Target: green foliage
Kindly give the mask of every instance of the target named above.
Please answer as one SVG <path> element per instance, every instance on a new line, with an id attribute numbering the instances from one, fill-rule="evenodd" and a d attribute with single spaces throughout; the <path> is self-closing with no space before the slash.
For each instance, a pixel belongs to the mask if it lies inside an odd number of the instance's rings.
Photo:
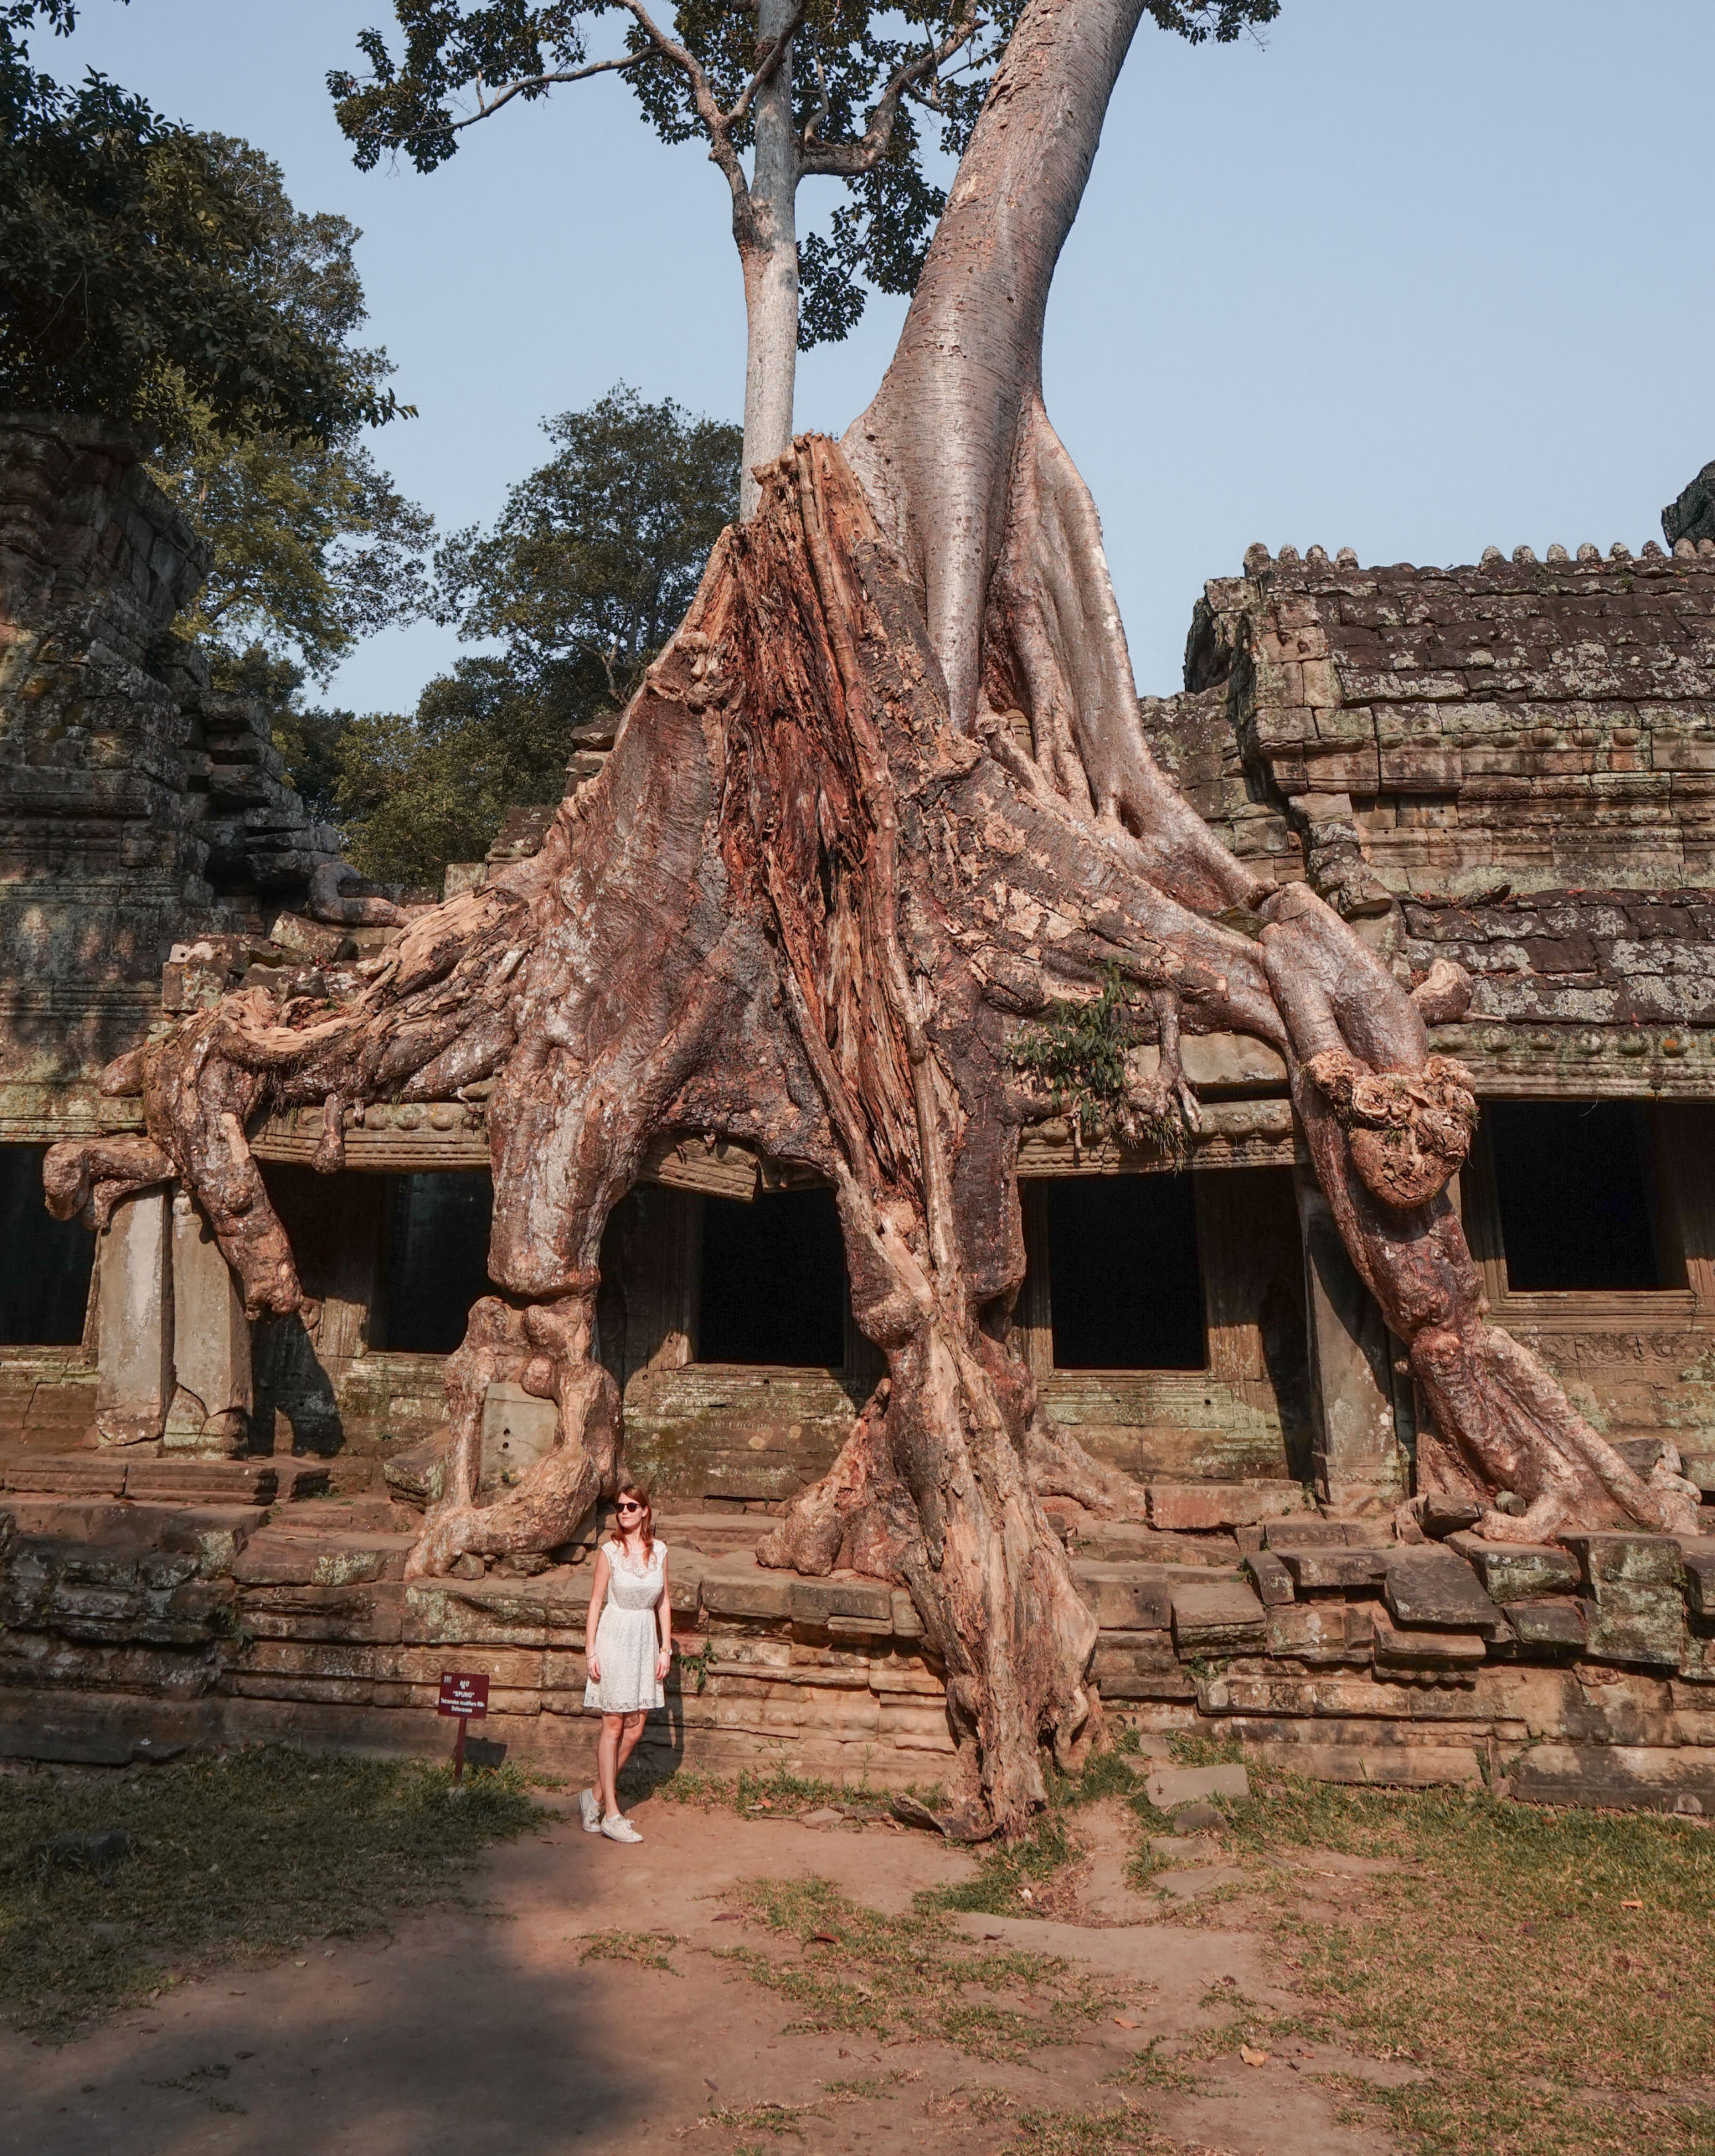
<path id="1" fill-rule="evenodd" d="M 304 297 L 281 293 L 270 272 L 275 238 L 265 212 L 219 142 L 167 121 L 143 101 L 92 71 L 74 91 L 32 66 L 26 41 L 39 24 L 68 35 L 76 21 L 73 0 L 0 0 L 0 403 L 25 409 L 106 415 L 153 436 L 173 431 L 188 399 L 201 407 L 214 433 L 230 440 L 270 431 L 326 444 L 357 423 L 381 421 L 399 409 L 393 395 L 328 342 Z"/>
<path id="2" fill-rule="evenodd" d="M 862 316 L 868 289 L 906 295 L 914 288 L 945 196 L 923 168 L 930 148 L 955 159 L 965 149 L 1024 0 L 1000 0 L 980 14 L 968 0 L 807 0 L 793 44 L 795 116 L 806 173 L 826 172 L 846 189 L 825 233 L 811 233 L 800 243 L 800 348 L 844 338 Z M 641 23 L 631 22 L 621 45 L 597 58 L 590 35 L 610 0 L 394 0 L 398 54 L 380 29 L 365 29 L 357 39 L 368 75 L 334 70 L 327 79 L 338 121 L 363 169 L 399 151 L 426 173 L 456 154 L 460 132 L 516 100 L 534 102 L 560 85 L 616 65 L 663 143 L 711 138 L 691 70 L 661 53 Z M 724 114 L 735 113 L 759 59 L 754 8 L 720 0 L 682 0 L 663 27 L 688 56 Z M 1147 0 L 1156 24 L 1194 42 L 1226 42 L 1275 18 L 1280 0 Z M 741 152 L 752 140 L 754 106 L 724 128 L 724 139 Z M 886 140 L 866 169 L 850 154 L 873 126 Z M 941 59 L 911 74 L 912 65 L 940 51 Z"/>
<path id="3" fill-rule="evenodd" d="M 456 622 L 464 638 L 502 640 L 515 675 L 566 709 L 617 711 L 629 700 L 646 668 L 684 616 L 718 534 L 736 516 L 742 429 L 691 415 L 668 399 L 651 405 L 622 383 L 585 410 L 564 413 L 543 425 L 557 452 L 510 493 L 492 530 L 484 535 L 474 528 L 453 536 L 436 555 L 440 619 Z"/>
<path id="4" fill-rule="evenodd" d="M 445 1771 L 355 1758 L 318 1757 L 281 1747 L 257 1747 L 126 1775 L 71 1776 L 45 1770 L 0 1778 L 0 2010 L 19 2029 L 56 2035 L 219 1963 L 276 1955 L 314 1939 L 358 1937 L 382 1929 L 399 1911 L 447 1894 L 485 1844 L 519 1834 L 538 1814 L 511 1772 L 476 1776 L 455 1803 Z M 102 1870 L 71 1869 L 32 1854 L 34 1845 L 62 1834 L 116 1831 L 130 1834 L 132 1850 Z"/>
<path id="5" fill-rule="evenodd" d="M 1051 1095 L 1058 1112 L 1077 1117 L 1086 1132 L 1100 1132 L 1115 1122 L 1125 1106 L 1125 1057 L 1140 1039 L 1120 974 L 1110 968 L 1099 995 L 1091 1001 L 1051 1001 L 1042 1019 L 1025 1028 L 1011 1050 L 1014 1066 L 1030 1074 Z"/>
<path id="6" fill-rule="evenodd" d="M 1011 1050 L 1012 1064 L 1048 1095 L 1055 1112 L 1069 1117 L 1084 1140 L 1110 1132 L 1144 1140 L 1177 1157 L 1185 1150 L 1184 1126 L 1168 1106 L 1155 1116 L 1140 1112 L 1129 1097 L 1126 1082 L 1126 1055 L 1143 1043 L 1123 977 L 1110 967 L 1097 998 L 1083 1001 L 1057 1000 L 1047 1004 L 1042 1018 L 1023 1027 Z"/>
<path id="7" fill-rule="evenodd" d="M 175 372 L 165 386 L 177 393 L 162 413 L 165 439 L 153 472 L 214 549 L 210 575 L 195 610 L 179 624 L 183 631 L 232 649 L 243 639 L 296 655 L 310 674 L 323 675 L 364 636 L 425 610 L 430 596 L 425 565 L 434 520 L 400 495 L 358 437 L 358 420 L 348 417 L 322 443 L 269 428 L 234 440 L 223 434 L 211 410 Z M 312 334 L 327 361 L 377 393 L 393 369 L 384 351 L 352 343 L 367 314 L 353 250 L 361 234 L 342 217 L 296 212 L 273 162 L 241 141 L 210 137 L 224 178 L 249 202 L 265 242 L 255 272 L 258 286 Z"/>
<path id="8" fill-rule="evenodd" d="M 580 729 L 610 731 L 649 663 L 684 614 L 718 533 L 735 517 L 740 430 L 689 415 L 669 400 L 650 405 L 622 384 L 590 408 L 544 423 L 558 452 L 512 492 L 492 532 L 457 534 L 438 554 L 441 618 L 456 623 L 465 638 L 501 640 L 501 654 L 464 659 L 425 688 L 415 715 L 337 716 L 318 738 L 306 732 L 302 752 L 307 773 L 324 745 L 337 768 L 332 787 L 353 860 L 372 877 L 411 885 L 435 884 L 447 861 L 481 858 L 509 806 L 558 802 Z M 296 781 L 300 765 L 285 750 Z"/>

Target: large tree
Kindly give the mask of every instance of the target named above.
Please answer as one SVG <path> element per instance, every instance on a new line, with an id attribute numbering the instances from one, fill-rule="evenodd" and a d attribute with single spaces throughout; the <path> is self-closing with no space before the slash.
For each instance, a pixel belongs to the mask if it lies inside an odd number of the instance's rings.
<path id="1" fill-rule="evenodd" d="M 69 36 L 76 22 L 74 0 L 0 0 L 0 403 L 19 408 L 102 415 L 131 425 L 147 438 L 173 429 L 189 395 L 224 439 L 272 431 L 323 445 L 353 423 L 383 420 L 398 409 L 394 395 L 319 334 L 309 308 L 281 297 L 270 275 L 272 241 L 266 207 L 234 171 L 219 142 L 171 121 L 94 71 L 72 90 L 33 65 L 28 40 L 33 28 Z"/>
<path id="2" fill-rule="evenodd" d="M 687 413 L 669 400 L 650 405 L 622 384 L 590 406 L 543 422 L 554 453 L 510 492 L 493 527 L 456 533 L 437 554 L 437 612 L 467 640 L 499 645 L 499 650 L 462 660 L 425 687 L 414 716 L 348 716 L 330 737 L 325 721 L 301 720 L 306 750 L 325 740 L 334 761 L 336 805 L 353 861 L 368 874 L 409 885 L 436 884 L 447 861 L 479 857 L 512 804 L 554 802 L 564 793 L 569 761 L 580 745 L 606 745 L 643 673 L 684 615 L 718 536 L 736 513 L 739 430 Z"/>
<path id="3" fill-rule="evenodd" d="M 1022 0 L 682 0 L 671 16 L 635 0 L 394 0 L 399 49 L 374 28 L 359 37 L 367 75 L 337 70 L 327 78 L 338 118 L 363 168 L 398 152 L 427 173 L 455 154 L 461 133 L 512 106 L 603 74 L 621 73 L 663 142 L 703 139 L 731 198 L 733 233 L 743 278 L 748 322 L 741 513 L 753 514 L 759 499 L 754 469 L 783 452 L 791 437 L 796 351 L 845 336 L 862 314 L 867 286 L 899 294 L 914 289 L 945 194 L 928 176 L 918 114 L 930 119 L 942 154 L 963 154 Z M 1193 41 L 1228 40 L 1278 14 L 1279 0 L 1145 0 L 1156 23 Z M 844 188 L 827 232 L 798 240 L 797 199 L 802 181 L 821 176 Z M 593 57 L 592 31 L 607 13 L 626 23 L 619 49 Z"/>
<path id="4" fill-rule="evenodd" d="M 250 645 L 324 678 L 364 637 L 426 611 L 431 597 L 426 568 L 434 519 L 401 494 L 362 438 L 365 412 L 354 405 L 319 438 L 257 417 L 241 434 L 228 427 L 179 364 L 162 369 L 156 393 L 154 477 L 180 503 L 213 550 L 209 575 L 181 631 L 214 644 L 224 667 Z M 355 342 L 368 314 L 353 250 L 362 234 L 342 216 L 299 212 L 286 196 L 279 168 L 262 152 L 233 137 L 198 137 L 212 152 L 222 185 L 247 204 L 255 235 L 244 285 L 312 340 L 327 367 L 375 400 L 394 369 L 384 350 Z"/>
<path id="5" fill-rule="evenodd" d="M 1019 1056 L 1053 1002 L 1096 998 L 1116 976 L 1161 1057 L 1127 1086 L 1134 1112 L 1158 1122 L 1179 1099 L 1182 1031 L 1239 1030 L 1283 1054 L 1313 1163 L 1357 1269 L 1404 1347 L 1426 1411 L 1418 1467 L 1427 1488 L 1473 1495 L 1484 1534 L 1528 1541 L 1611 1521 L 1690 1529 L 1697 1493 L 1664 1471 L 1642 1480 L 1577 1414 L 1538 1361 L 1492 1326 L 1446 1185 L 1467 1148 L 1476 1110 L 1467 1074 L 1429 1051 L 1425 1019 L 1458 985 L 1443 968 L 1411 992 L 1303 885 L 1273 888 L 1228 854 L 1151 761 L 1090 496 L 1046 418 L 1039 381 L 1047 291 L 1143 0 L 1029 0 L 976 124 L 885 381 L 842 445 L 806 437 L 766 470 L 760 513 L 722 538 L 683 626 L 640 687 L 605 771 L 568 797 L 538 857 L 410 925 L 379 972 L 337 984 L 336 1003 L 239 991 L 116 1066 L 104 1083 L 145 1096 L 147 1137 L 56 1148 L 45 1173 L 55 1210 L 95 1209 L 147 1182 L 188 1182 L 259 1313 L 295 1309 L 302 1296 L 289 1246 L 239 1133 L 267 1101 L 324 1103 L 323 1167 L 337 1166 L 348 1110 L 380 1094 L 432 1099 L 492 1074 L 493 1280 L 448 1369 L 453 1466 L 409 1568 L 438 1573 L 460 1554 L 551 1547 L 616 1474 L 621 1402 L 592 1350 L 602 1227 L 661 1133 L 712 1131 L 821 1174 L 837 1190 L 856 1319 L 888 1365 L 832 1473 L 773 1525 L 760 1555 L 815 1573 L 841 1561 L 908 1587 L 945 1669 L 968 1830 L 1017 1829 L 1043 1796 L 1042 1741 L 1065 1753 L 1100 1720 L 1086 1677 L 1096 1629 L 1038 1500 L 1058 1490 L 1101 1509 L 1136 1506 L 1141 1493 L 1053 1427 L 1007 1333 L 1024 1263 L 1015 1168 L 1021 1127 L 1052 1110 Z M 516 1488 L 474 1502 L 482 1396 L 497 1378 L 558 1402 L 559 1443 Z"/>

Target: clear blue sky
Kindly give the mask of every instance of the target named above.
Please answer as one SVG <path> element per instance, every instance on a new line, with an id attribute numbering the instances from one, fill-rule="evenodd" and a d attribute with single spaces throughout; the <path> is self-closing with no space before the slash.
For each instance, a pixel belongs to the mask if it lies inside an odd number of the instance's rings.
<path id="1" fill-rule="evenodd" d="M 1048 408 L 1096 493 L 1141 689 L 1175 689 L 1191 607 L 1205 576 L 1236 572 L 1247 543 L 1355 545 L 1362 560 L 1469 561 L 1485 546 L 1657 537 L 1659 508 L 1715 451 L 1710 379 L 1715 308 L 1707 159 L 1715 23 L 1712 0 L 1288 0 L 1264 46 L 1191 49 L 1145 23 L 1110 111 L 1090 188 L 1053 288 L 1044 363 Z M 75 39 L 37 49 L 62 73 L 94 64 L 191 124 L 244 136 L 276 157 L 300 208 L 341 211 L 358 224 L 373 338 L 388 345 L 420 419 L 385 430 L 377 446 L 401 484 L 448 528 L 487 518 L 541 453 L 540 416 L 586 403 L 620 379 L 703 412 L 740 414 L 744 317 L 724 186 L 698 147 L 662 148 L 616 82 L 582 84 L 469 132 L 456 159 L 435 174 L 356 171 L 331 116 L 324 72 L 353 61 L 355 32 L 393 19 L 383 0 L 89 0 Z M 801 364 L 797 425 L 839 432 L 868 400 L 892 349 L 904 303 L 873 300 L 858 333 Z M 342 668 L 331 696 L 360 709 L 404 709 L 458 646 L 427 625 L 376 637 Z"/>

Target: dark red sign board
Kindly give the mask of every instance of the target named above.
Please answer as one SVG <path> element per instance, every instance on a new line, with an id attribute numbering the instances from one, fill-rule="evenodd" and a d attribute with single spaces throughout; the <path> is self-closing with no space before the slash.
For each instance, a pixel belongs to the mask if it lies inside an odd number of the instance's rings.
<path id="1" fill-rule="evenodd" d="M 440 1715 L 466 1718 L 484 1718 L 487 1711 L 489 1679 L 487 1674 L 441 1672 L 437 1710 Z"/>

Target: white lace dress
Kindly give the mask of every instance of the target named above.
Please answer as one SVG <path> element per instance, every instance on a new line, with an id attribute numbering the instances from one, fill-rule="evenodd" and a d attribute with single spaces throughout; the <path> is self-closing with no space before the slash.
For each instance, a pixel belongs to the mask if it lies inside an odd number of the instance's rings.
<path id="1" fill-rule="evenodd" d="M 607 1714 L 629 1714 L 662 1707 L 665 1692 L 654 1671 L 660 1643 L 656 1614 L 664 1586 L 666 1545 L 656 1537 L 647 1565 L 641 1569 L 630 1560 L 617 1540 L 603 1545 L 610 1571 L 609 1587 L 598 1623 L 595 1644 L 601 1674 L 600 1681 L 586 1681 L 585 1706 Z"/>

